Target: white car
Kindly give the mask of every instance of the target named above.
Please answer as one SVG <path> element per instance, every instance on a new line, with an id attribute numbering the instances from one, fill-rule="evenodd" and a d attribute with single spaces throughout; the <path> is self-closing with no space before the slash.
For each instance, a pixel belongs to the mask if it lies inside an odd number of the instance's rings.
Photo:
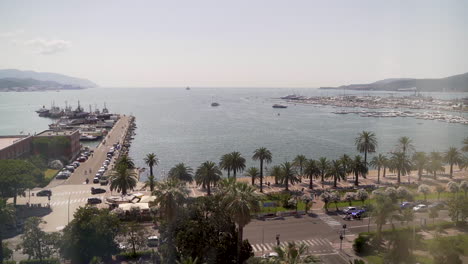
<path id="1" fill-rule="evenodd" d="M 147 238 L 147 246 L 150 247 L 157 247 L 159 244 L 159 237 L 157 236 L 151 236 Z"/>
<path id="2" fill-rule="evenodd" d="M 345 214 L 351 214 L 353 212 L 359 210 L 355 207 L 349 206 L 345 208 L 342 210 Z"/>
<path id="3" fill-rule="evenodd" d="M 279 257 L 278 253 L 276 252 L 270 252 L 268 253 L 264 253 L 266 254 L 262 255 L 262 258 L 269 259 L 267 258 L 272 258 Z"/>
<path id="4" fill-rule="evenodd" d="M 421 212 L 427 210 L 427 206 L 423 204 L 418 204 L 420 205 L 416 205 L 413 209 L 413 211 L 417 212 Z"/>

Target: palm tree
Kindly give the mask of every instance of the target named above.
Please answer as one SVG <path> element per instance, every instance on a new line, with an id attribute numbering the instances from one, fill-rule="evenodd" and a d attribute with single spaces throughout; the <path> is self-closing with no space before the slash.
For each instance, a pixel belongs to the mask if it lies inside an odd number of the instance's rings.
<path id="1" fill-rule="evenodd" d="M 187 166 L 183 163 L 179 163 L 169 170 L 168 174 L 168 178 L 175 179 L 176 179 L 183 182 L 190 182 L 190 184 L 193 180 L 193 169 Z"/>
<path id="2" fill-rule="evenodd" d="M 110 182 L 110 189 L 111 191 L 116 190 L 122 193 L 122 195 L 126 195 L 129 190 L 133 190 L 136 186 L 138 181 L 137 178 L 137 174 L 132 170 L 134 169 L 126 169 L 123 164 L 122 166 L 117 166 L 116 168 L 111 174 L 109 178 Z"/>
<path id="3" fill-rule="evenodd" d="M 134 169 L 135 167 L 135 165 L 133 159 L 127 155 L 123 154 L 116 162 L 116 164 L 115 168 L 120 167 L 125 167 L 127 169 Z"/>
<path id="4" fill-rule="evenodd" d="M 386 155 L 381 154 L 377 154 L 379 155 L 374 157 L 373 158 L 370 163 L 371 166 L 375 168 L 377 168 L 378 172 L 378 179 L 377 183 L 380 184 L 380 174 L 381 168 L 385 168 L 383 169 L 385 170 L 387 160 L 385 156 Z"/>
<path id="5" fill-rule="evenodd" d="M 274 249 L 278 256 L 273 260 L 277 260 L 279 262 L 272 262 L 275 263 L 285 263 L 292 264 L 313 263 L 319 263 L 319 260 L 312 256 L 311 255 L 307 256 L 306 255 L 308 251 L 308 246 L 304 244 L 297 244 L 293 242 L 288 242 L 288 244 L 282 247 L 275 247 Z"/>
<path id="6" fill-rule="evenodd" d="M 305 167 L 304 171 L 305 175 L 309 177 L 310 182 L 309 183 L 309 189 L 313 189 L 313 178 L 319 176 L 320 174 L 320 170 L 316 161 L 314 160 L 309 160 L 305 163 Z"/>
<path id="7" fill-rule="evenodd" d="M 405 175 L 409 173 L 410 173 L 412 166 L 411 160 L 402 152 L 395 152 L 397 153 L 392 153 L 392 156 L 390 160 L 390 165 L 389 169 L 393 172 L 397 172 L 397 181 L 399 185 L 401 182 L 401 175 Z"/>
<path id="8" fill-rule="evenodd" d="M 282 175 L 281 166 L 276 165 L 272 167 L 271 167 L 269 171 L 269 174 L 274 177 L 275 183 L 277 185 L 278 185 L 280 180 L 281 180 Z"/>
<path id="9" fill-rule="evenodd" d="M 218 167 L 215 163 L 210 161 L 205 161 L 207 162 L 202 163 L 198 168 L 195 175 L 195 180 L 197 184 L 198 185 L 202 185 L 204 189 L 205 187 L 207 190 L 207 195 L 211 195 L 211 186 L 212 184 L 216 184 L 221 178 L 222 173 Z"/>
<path id="10" fill-rule="evenodd" d="M 289 186 L 290 182 L 292 184 L 297 181 L 296 174 L 297 176 L 297 174 L 292 165 L 290 162 L 283 162 L 285 163 L 281 164 L 282 174 L 282 181 L 284 185 L 285 183 L 285 190 L 287 191 L 289 190 Z"/>
<path id="11" fill-rule="evenodd" d="M 259 174 L 259 172 L 257 168 L 255 167 L 250 167 L 246 172 L 246 176 L 247 176 L 251 177 L 251 181 L 252 185 L 255 185 L 255 179 L 258 178 Z"/>
<path id="12" fill-rule="evenodd" d="M 0 198 L 0 227 L 1 225 L 0 232 L 0 263 L 3 263 L 4 258 L 3 253 L 3 240 L 2 242 L 3 236 L 2 231 L 6 225 L 14 222 L 16 213 L 15 212 L 15 208 L 12 204 L 8 204 L 6 199 Z"/>
<path id="13" fill-rule="evenodd" d="M 326 175 L 327 178 L 333 178 L 334 184 L 333 186 L 336 188 L 337 186 L 337 181 L 346 179 L 346 176 L 344 168 L 339 160 L 332 160 Z"/>
<path id="14" fill-rule="evenodd" d="M 365 161 L 363 161 L 361 156 L 360 155 L 356 155 L 353 161 L 352 168 L 352 172 L 354 173 L 355 179 L 355 186 L 358 186 L 359 184 L 359 176 L 361 176 L 365 177 L 368 171 Z"/>
<path id="15" fill-rule="evenodd" d="M 462 151 L 467 152 L 468 152 L 468 137 L 467 137 L 463 140 L 463 144 L 464 146 L 462 147 Z"/>
<path id="16" fill-rule="evenodd" d="M 317 164 L 320 171 L 321 181 L 323 186 L 323 184 L 325 175 L 328 169 L 329 165 L 329 161 L 324 157 L 320 157 Z"/>
<path id="17" fill-rule="evenodd" d="M 426 153 L 422 152 L 417 152 L 415 153 L 414 153 L 412 158 L 414 166 L 418 171 L 418 180 L 421 181 L 422 175 L 423 170 L 427 167 L 428 159 Z"/>
<path id="18" fill-rule="evenodd" d="M 444 166 L 442 161 L 443 159 L 439 152 L 431 152 L 429 156 L 429 159 L 426 165 L 426 171 L 433 174 L 433 178 L 436 179 L 437 179 L 437 172 L 444 172 L 445 170 Z"/>
<path id="19" fill-rule="evenodd" d="M 346 178 L 348 174 L 351 173 L 352 164 L 352 160 L 350 156 L 346 154 L 343 154 L 343 156 L 341 156 L 340 161 L 342 165 L 346 175 Z"/>
<path id="20" fill-rule="evenodd" d="M 454 164 L 458 165 L 462 160 L 462 158 L 461 154 L 458 150 L 458 149 L 454 147 L 450 147 L 448 151 L 446 153 L 445 151 L 444 159 L 450 166 L 450 178 L 454 177 L 453 176 L 453 166 Z"/>
<path id="21" fill-rule="evenodd" d="M 245 158 L 243 158 L 239 152 L 232 152 L 231 154 L 230 152 L 231 160 L 231 170 L 232 168 L 234 178 L 236 178 L 236 174 L 238 171 L 241 172 L 245 169 L 246 165 L 245 164 L 246 161 Z"/>
<path id="22" fill-rule="evenodd" d="M 154 203 L 155 205 L 159 206 L 161 212 L 168 223 L 172 223 L 176 216 L 178 209 L 185 201 L 188 196 L 188 191 L 185 186 L 182 182 L 175 178 L 171 178 L 161 182 L 157 182 L 155 190 L 152 195 L 156 196 Z"/>
<path id="23" fill-rule="evenodd" d="M 223 200 L 224 207 L 226 211 L 230 214 L 232 218 L 237 225 L 238 229 L 237 244 L 237 253 L 238 263 L 240 263 L 240 257 L 241 247 L 243 243 L 243 228 L 251 221 L 252 215 L 260 211 L 260 206 L 259 201 L 260 199 L 256 193 L 254 187 L 242 182 L 237 182 L 232 184 L 226 185 L 230 188 L 224 191 Z"/>
<path id="24" fill-rule="evenodd" d="M 144 160 L 145 164 L 149 166 L 150 170 L 150 175 L 148 178 L 147 184 L 149 185 L 151 193 L 154 189 L 154 182 L 155 180 L 153 172 L 153 167 L 158 165 L 159 161 L 157 157 L 154 153 L 150 153 L 149 155 L 148 153 Z"/>
<path id="25" fill-rule="evenodd" d="M 397 147 L 397 151 L 400 152 L 404 153 L 405 155 L 409 153 L 407 152 L 411 152 L 415 149 L 411 139 L 409 137 L 403 136 L 398 139 Z"/>
<path id="26" fill-rule="evenodd" d="M 230 178 L 230 173 L 232 169 L 232 157 L 231 153 L 227 154 L 224 154 L 221 158 L 219 165 L 221 169 L 226 170 L 228 174 L 228 178 Z"/>
<path id="27" fill-rule="evenodd" d="M 372 132 L 366 131 L 362 131 L 355 140 L 355 144 L 357 148 L 357 149 L 360 153 L 364 153 L 364 163 L 367 168 L 367 154 L 369 153 L 373 153 L 377 147 L 377 140 L 375 134 Z"/>
<path id="28" fill-rule="evenodd" d="M 263 164 L 264 162 L 268 164 L 269 163 L 272 161 L 272 156 L 271 152 L 267 149 L 263 147 L 262 147 L 260 148 L 259 148 L 254 151 L 254 155 L 252 157 L 253 160 L 259 160 L 260 162 L 260 192 L 263 192 Z"/>
<path id="29" fill-rule="evenodd" d="M 297 166 L 299 168 L 300 176 L 304 175 L 303 174 L 303 168 L 307 159 L 304 155 L 297 155 L 293 161 L 294 166 Z"/>

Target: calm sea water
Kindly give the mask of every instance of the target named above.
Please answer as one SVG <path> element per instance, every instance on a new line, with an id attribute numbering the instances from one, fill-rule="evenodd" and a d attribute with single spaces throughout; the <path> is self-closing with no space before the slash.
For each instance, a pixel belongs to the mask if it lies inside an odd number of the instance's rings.
<path id="1" fill-rule="evenodd" d="M 385 153 L 393 149 L 399 136 L 407 136 L 411 137 L 418 151 L 444 151 L 450 146 L 460 146 L 462 141 L 468 134 L 468 126 L 428 120 L 420 120 L 409 118 L 366 118 L 355 115 L 337 115 L 330 113 L 337 108 L 326 106 L 296 105 L 291 104 L 287 109 L 272 109 L 272 104 L 280 101 L 274 98 L 294 93 L 309 96 L 342 94 L 343 91 L 308 89 L 211 88 L 193 88 L 189 91 L 182 88 L 99 88 L 77 91 L 18 93 L 0 93 L 0 135 L 39 132 L 48 128 L 51 119 L 38 117 L 34 111 L 44 105 L 49 108 L 52 101 L 63 107 L 66 101 L 75 107 L 78 101 L 87 109 L 96 105 L 102 109 L 104 101 L 111 112 L 134 115 L 138 126 L 131 150 L 131 155 L 139 166 L 144 166 L 143 159 L 147 153 L 155 152 L 161 160 L 156 172 L 159 176 L 164 175 L 175 163 L 184 162 L 195 169 L 202 162 L 208 160 L 218 162 L 221 155 L 233 151 L 240 151 L 247 160 L 248 166 L 258 165 L 250 159 L 255 148 L 265 146 L 273 152 L 273 163 L 267 167 L 291 160 L 298 154 L 303 154 L 310 158 L 317 158 L 323 156 L 333 159 L 345 153 L 352 155 L 358 154 L 355 149 L 354 140 L 358 133 L 364 130 L 375 131 L 379 142 L 378 152 Z M 447 94 L 431 93 L 433 97 L 445 98 L 466 97 L 468 94 Z M 220 102 L 220 107 L 210 107 L 212 101 Z M 389 95 L 383 92 L 364 93 Z M 347 92 L 346 93 L 364 94 L 361 92 Z"/>

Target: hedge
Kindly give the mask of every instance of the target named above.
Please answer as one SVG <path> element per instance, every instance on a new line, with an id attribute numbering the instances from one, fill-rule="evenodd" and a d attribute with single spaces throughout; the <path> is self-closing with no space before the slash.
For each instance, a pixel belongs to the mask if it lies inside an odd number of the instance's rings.
<path id="1" fill-rule="evenodd" d="M 18 264 L 60 264 L 60 263 L 59 259 L 43 259 L 42 261 L 38 259 L 32 259 L 30 260 L 23 260 Z"/>

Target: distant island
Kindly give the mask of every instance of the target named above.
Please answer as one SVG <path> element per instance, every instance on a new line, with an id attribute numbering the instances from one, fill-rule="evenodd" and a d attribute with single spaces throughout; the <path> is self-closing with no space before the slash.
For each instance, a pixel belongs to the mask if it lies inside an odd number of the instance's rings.
<path id="1" fill-rule="evenodd" d="M 424 79 L 402 78 L 387 79 L 367 84 L 358 84 L 344 85 L 337 87 L 320 87 L 320 89 L 338 89 L 374 91 L 409 91 L 432 92 L 468 92 L 468 73 L 463 73 L 465 74 L 456 75 L 444 78 L 436 79 Z"/>
<path id="2" fill-rule="evenodd" d="M 16 92 L 35 91 L 58 90 L 68 90 L 83 89 L 97 87 L 97 84 L 85 79 L 77 78 L 55 73 L 51 73 L 30 71 L 24 71 L 13 69 L 6 69 L 4 70 L 0 70 L 0 92 Z"/>

